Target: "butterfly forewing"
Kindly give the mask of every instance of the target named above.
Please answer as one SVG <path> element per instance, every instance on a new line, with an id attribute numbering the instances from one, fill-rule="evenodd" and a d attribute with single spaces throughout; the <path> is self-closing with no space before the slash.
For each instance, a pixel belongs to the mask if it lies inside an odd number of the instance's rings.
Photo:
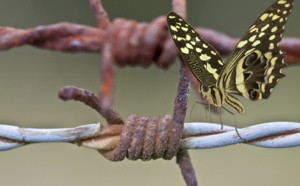
<path id="1" fill-rule="evenodd" d="M 167 19 L 169 30 L 183 60 L 192 72 L 197 79 L 202 83 L 209 86 L 211 85 L 215 85 L 218 79 L 219 79 L 219 75 L 223 67 L 222 59 L 216 50 L 209 44 L 196 32 L 194 28 L 181 17 L 174 12 L 170 12 L 167 16 Z"/>
<path id="2" fill-rule="evenodd" d="M 217 83 L 220 88 L 224 88 L 226 92 L 241 95 L 252 100 L 264 99 L 268 98 L 277 82 L 279 78 L 285 77 L 281 70 L 287 65 L 284 62 L 284 55 L 279 46 L 288 16 L 290 14 L 293 4 L 293 0 L 279 0 L 272 5 L 255 21 L 238 43 L 233 53 L 229 57 Z"/>

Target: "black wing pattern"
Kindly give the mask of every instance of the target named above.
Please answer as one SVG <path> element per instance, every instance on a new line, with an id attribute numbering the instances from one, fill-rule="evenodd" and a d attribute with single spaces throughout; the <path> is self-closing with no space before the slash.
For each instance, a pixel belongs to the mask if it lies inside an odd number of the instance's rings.
<path id="1" fill-rule="evenodd" d="M 192 26 L 188 23 L 180 16 L 174 12 L 169 12 L 167 16 L 167 20 L 168 26 L 174 41 L 176 45 L 183 60 L 195 76 L 201 83 L 209 86 L 216 85 L 217 80 L 219 79 L 219 75 L 223 67 L 223 62 L 221 57 L 218 52 L 199 35 Z"/>

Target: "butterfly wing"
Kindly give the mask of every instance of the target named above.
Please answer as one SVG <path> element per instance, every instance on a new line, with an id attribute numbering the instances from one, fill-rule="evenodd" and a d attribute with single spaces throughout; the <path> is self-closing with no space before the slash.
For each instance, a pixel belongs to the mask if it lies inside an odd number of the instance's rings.
<path id="1" fill-rule="evenodd" d="M 210 86 L 211 85 L 215 85 L 218 79 L 219 79 L 219 75 L 223 67 L 223 62 L 221 57 L 218 52 L 199 35 L 192 26 L 188 23 L 180 16 L 174 12 L 169 12 L 167 16 L 167 21 L 170 33 L 176 45 L 183 60 L 189 68 L 200 83 Z"/>
<path id="2" fill-rule="evenodd" d="M 224 88 L 227 93 L 240 95 L 251 100 L 265 99 L 269 97 L 278 80 L 283 77 L 282 70 L 286 65 L 284 62 L 284 55 L 279 46 L 288 16 L 290 14 L 293 4 L 293 0 L 278 0 L 265 11 L 254 23 L 238 43 L 233 53 L 229 57 L 224 66 L 217 84 L 220 88 Z"/>

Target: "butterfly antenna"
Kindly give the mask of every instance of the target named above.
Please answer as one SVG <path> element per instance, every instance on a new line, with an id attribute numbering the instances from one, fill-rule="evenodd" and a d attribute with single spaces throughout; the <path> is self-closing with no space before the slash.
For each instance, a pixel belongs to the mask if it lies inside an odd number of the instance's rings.
<path id="1" fill-rule="evenodd" d="M 198 101 L 194 102 L 191 110 L 189 116 L 189 120 L 191 121 L 193 109 L 194 109 L 196 103 L 199 103 L 200 105 L 200 102 L 196 102 Z"/>

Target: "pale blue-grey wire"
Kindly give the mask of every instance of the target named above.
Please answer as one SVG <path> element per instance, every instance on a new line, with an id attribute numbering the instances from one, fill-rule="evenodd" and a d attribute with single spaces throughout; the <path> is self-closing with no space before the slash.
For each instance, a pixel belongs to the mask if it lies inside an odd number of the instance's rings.
<path id="1" fill-rule="evenodd" d="M 294 122 L 275 122 L 263 123 L 244 128 L 238 129 L 238 134 L 234 127 L 224 125 L 222 130 L 220 124 L 197 122 L 193 122 L 191 123 L 185 123 L 184 130 L 184 135 L 179 148 L 192 149 L 198 149 L 215 148 L 239 143 L 243 143 L 268 148 L 283 148 L 300 146 L 300 123 Z M 47 129 L 21 128 L 16 126 L 0 124 L 0 151 L 9 150 L 32 143 L 59 142 L 76 142 L 76 141 L 92 137 L 97 136 L 101 127 L 101 124 L 91 124 L 83 125 L 73 128 Z"/>

